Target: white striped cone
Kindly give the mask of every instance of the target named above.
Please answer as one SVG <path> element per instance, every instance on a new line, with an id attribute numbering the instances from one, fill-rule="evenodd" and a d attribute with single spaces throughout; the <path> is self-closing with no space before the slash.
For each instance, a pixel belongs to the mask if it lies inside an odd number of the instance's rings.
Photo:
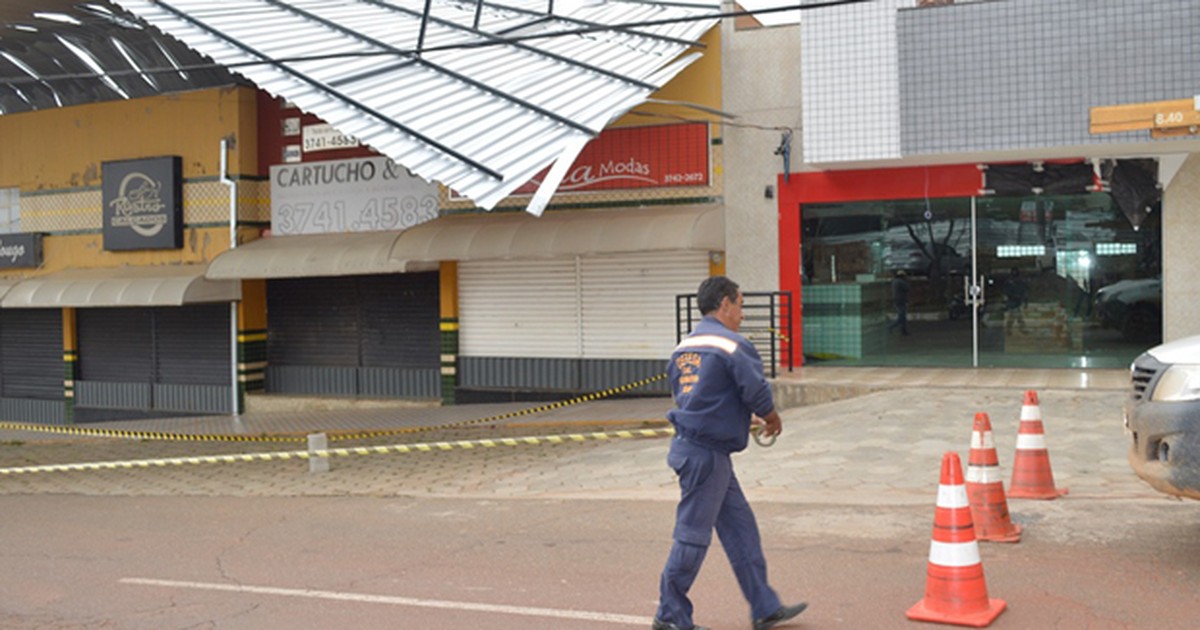
<path id="1" fill-rule="evenodd" d="M 1055 486 L 1044 434 L 1044 428 L 1037 394 L 1033 389 L 1025 392 L 1021 415 L 1013 467 L 1013 473 L 1008 496 L 1015 498 L 1048 499 L 1055 499 L 1069 492 L 1066 488 L 1057 489 Z"/>
<path id="2" fill-rule="evenodd" d="M 961 466 L 958 453 L 948 452 L 943 456 L 934 525 L 928 563 L 925 597 L 907 611 L 906 616 L 913 620 L 979 627 L 989 625 L 1007 606 L 1003 600 L 989 599 Z"/>
<path id="3" fill-rule="evenodd" d="M 974 422 L 965 485 L 971 509 L 977 539 L 983 541 L 1006 542 L 1020 542 L 1021 527 L 1012 523 L 1004 491 L 1000 468 L 989 417 L 986 413 L 977 413 Z"/>

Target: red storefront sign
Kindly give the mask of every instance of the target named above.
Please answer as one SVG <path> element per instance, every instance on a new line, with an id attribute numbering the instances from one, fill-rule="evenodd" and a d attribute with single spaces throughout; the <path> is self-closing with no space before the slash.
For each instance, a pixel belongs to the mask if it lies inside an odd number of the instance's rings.
<path id="1" fill-rule="evenodd" d="M 649 188 L 709 186 L 710 179 L 709 127 L 707 123 L 686 123 L 650 126 L 607 129 L 586 145 L 557 190 L 556 194 Z M 549 167 L 513 192 L 513 196 L 532 196 L 547 173 Z M 452 193 L 454 200 L 463 198 Z"/>

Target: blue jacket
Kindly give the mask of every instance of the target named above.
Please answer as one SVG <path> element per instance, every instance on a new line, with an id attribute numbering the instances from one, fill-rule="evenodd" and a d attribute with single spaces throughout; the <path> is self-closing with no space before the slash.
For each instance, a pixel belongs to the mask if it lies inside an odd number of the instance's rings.
<path id="1" fill-rule="evenodd" d="M 668 374 L 676 407 L 668 412 L 668 418 L 675 427 L 677 435 L 725 453 L 741 451 L 747 447 L 752 412 L 762 418 L 775 409 L 770 387 L 764 377 L 762 361 L 757 351 L 750 342 L 712 317 L 705 316 L 690 335 L 675 348 L 668 367 Z"/>

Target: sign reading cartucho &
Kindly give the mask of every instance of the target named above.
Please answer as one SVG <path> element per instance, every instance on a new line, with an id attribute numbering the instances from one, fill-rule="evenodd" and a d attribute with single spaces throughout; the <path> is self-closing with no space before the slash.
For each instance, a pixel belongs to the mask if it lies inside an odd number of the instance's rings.
<path id="1" fill-rule="evenodd" d="M 181 158 L 177 156 L 162 157 L 106 162 L 102 164 L 103 234 L 104 250 L 177 249 L 183 245 L 182 173 Z"/>
<path id="2" fill-rule="evenodd" d="M 43 261 L 43 233 L 15 233 L 13 234 L 0 234 L 0 269 L 19 268 L 33 268 L 40 267 Z"/>

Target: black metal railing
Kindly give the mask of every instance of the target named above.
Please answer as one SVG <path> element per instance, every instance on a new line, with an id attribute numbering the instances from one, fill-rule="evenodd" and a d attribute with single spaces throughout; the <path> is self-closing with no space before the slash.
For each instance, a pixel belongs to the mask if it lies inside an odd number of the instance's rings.
<path id="1" fill-rule="evenodd" d="M 780 368 L 785 366 L 790 373 L 794 364 L 792 301 L 790 292 L 744 292 L 744 318 L 739 332 L 755 346 L 764 360 L 764 370 L 767 376 L 775 379 Z M 682 294 L 676 296 L 676 323 L 677 343 L 691 332 L 703 317 L 700 313 L 696 294 Z"/>

